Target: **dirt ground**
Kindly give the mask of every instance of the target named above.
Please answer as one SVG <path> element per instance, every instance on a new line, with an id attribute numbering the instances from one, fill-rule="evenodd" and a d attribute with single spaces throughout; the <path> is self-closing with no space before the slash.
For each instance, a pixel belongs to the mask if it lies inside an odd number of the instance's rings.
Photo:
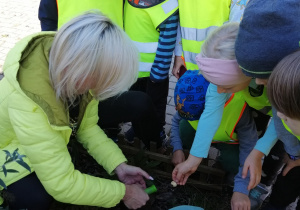
<path id="1" fill-rule="evenodd" d="M 228 186 L 223 179 L 222 183 L 216 184 L 214 176 L 205 176 L 205 182 L 209 185 L 218 186 L 222 190 L 206 190 L 196 184 L 187 183 L 187 185 L 174 187 L 170 184 L 172 180 L 171 177 L 172 166 L 164 164 L 159 161 L 150 160 L 141 152 L 135 155 L 131 155 L 124 152 L 124 153 L 128 160 L 128 164 L 134 165 L 140 167 L 149 173 L 154 179 L 154 181 L 146 181 L 147 187 L 155 185 L 158 191 L 150 195 L 150 199 L 144 207 L 140 208 L 142 210 L 166 210 L 181 205 L 188 205 L 199 206 L 206 210 L 231 210 L 230 202 L 232 194 L 232 186 Z M 97 164 L 96 161 L 81 148 L 74 147 L 78 149 L 71 150 L 71 154 L 76 169 L 80 170 L 83 173 L 89 174 L 98 177 L 109 179 L 118 180 L 117 176 L 109 176 L 102 167 Z M 54 201 L 51 210 L 101 210 L 106 208 L 73 205 L 61 203 Z M 122 202 L 109 210 L 125 210 L 127 209 Z M 292 210 L 296 209 L 296 202 L 288 206 L 287 210 Z M 198 171 L 189 178 L 192 179 L 196 176 L 199 176 Z M 262 206 L 263 207 L 268 201 L 267 197 Z M 166 172 L 164 176 L 161 175 L 161 171 Z"/>
<path id="2" fill-rule="evenodd" d="M 232 192 L 232 188 L 228 186 L 224 185 L 222 191 L 214 191 L 202 189 L 196 185 L 188 184 L 184 186 L 178 186 L 174 188 L 171 184 L 171 171 L 169 177 L 168 177 L 155 173 L 160 170 L 164 171 L 164 168 L 161 168 L 159 161 L 150 161 L 145 158 L 142 153 L 134 156 L 132 156 L 125 154 L 130 164 L 140 167 L 147 171 L 154 179 L 154 181 L 146 181 L 147 187 L 148 187 L 154 184 L 157 188 L 157 192 L 150 195 L 150 199 L 147 203 L 141 210 L 166 210 L 179 205 L 192 205 L 201 207 L 207 210 L 225 210 L 230 209 L 230 200 Z M 98 165 L 94 159 L 86 153 L 78 152 L 77 150 L 76 155 L 78 157 L 74 159 L 76 168 L 82 172 L 95 176 L 104 178 L 117 180 L 117 176 L 109 176 L 102 167 Z M 65 204 L 54 201 L 51 210 L 94 210 L 105 209 L 103 208 Z M 113 210 L 122 210 L 127 209 L 122 202 L 115 207 L 109 209 Z M 79 151 L 83 151 L 80 148 Z"/>

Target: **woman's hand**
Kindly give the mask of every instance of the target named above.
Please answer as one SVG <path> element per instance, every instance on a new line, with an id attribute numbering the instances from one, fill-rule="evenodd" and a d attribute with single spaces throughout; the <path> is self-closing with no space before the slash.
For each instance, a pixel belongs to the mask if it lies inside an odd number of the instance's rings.
<path id="1" fill-rule="evenodd" d="M 125 195 L 122 200 L 127 208 L 132 209 L 137 209 L 145 205 L 148 200 L 149 200 L 149 196 L 148 195 L 139 185 L 134 184 L 132 185 L 124 185 L 126 186 L 126 190 Z"/>
<path id="2" fill-rule="evenodd" d="M 184 185 L 186 182 L 189 176 L 196 171 L 201 162 L 203 158 L 196 157 L 192 155 L 189 155 L 188 159 L 184 162 L 181 163 L 176 166 L 172 173 L 172 178 L 176 183 L 180 185 Z"/>
<path id="3" fill-rule="evenodd" d="M 231 209 L 234 210 L 250 210 L 251 205 L 250 200 L 248 196 L 242 193 L 238 192 L 234 192 L 231 200 Z"/>
<path id="4" fill-rule="evenodd" d="M 128 165 L 125 163 L 121 163 L 120 165 L 116 167 L 115 172 L 117 175 L 120 181 L 128 185 L 134 184 L 138 184 L 139 185 L 144 189 L 146 188 L 146 184 L 145 183 L 144 178 L 152 180 L 154 179 L 146 172 L 140 168 L 138 167 Z"/>
<path id="5" fill-rule="evenodd" d="M 172 162 L 174 165 L 175 166 L 185 161 L 185 156 L 183 151 L 181 150 L 177 150 L 173 153 L 172 158 Z"/>
<path id="6" fill-rule="evenodd" d="M 253 149 L 245 161 L 242 173 L 242 177 L 245 178 L 246 178 L 249 169 L 250 173 L 250 180 L 249 184 L 247 188 L 249 190 L 253 189 L 256 185 L 258 185 L 260 181 L 262 172 L 262 159 L 264 155 L 263 153 L 258 150 L 254 149 Z"/>

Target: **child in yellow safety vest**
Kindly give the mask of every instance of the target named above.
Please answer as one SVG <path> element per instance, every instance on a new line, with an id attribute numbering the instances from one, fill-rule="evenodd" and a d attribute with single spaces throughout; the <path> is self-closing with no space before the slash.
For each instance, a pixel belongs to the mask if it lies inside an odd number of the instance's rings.
<path id="1" fill-rule="evenodd" d="M 277 111 L 277 115 L 281 120 L 285 129 L 300 141 L 300 102 L 299 98 L 300 94 L 300 50 L 287 56 L 282 60 L 278 64 L 273 71 L 268 81 L 268 95 L 273 106 Z M 282 173 L 278 177 L 271 194 L 270 201 L 265 209 L 271 209 L 275 207 L 286 207 L 290 203 L 294 201 L 299 194 L 300 190 L 299 173 L 300 175 L 300 156 L 288 155 L 290 157 L 285 160 L 287 164 Z M 289 190 L 288 196 L 283 195 L 287 186 Z M 285 198 L 283 202 L 282 201 L 281 197 Z M 289 202 L 284 203 L 287 199 Z M 285 189 L 281 187 L 285 185 Z M 298 207 L 300 207 L 298 200 Z M 277 200 L 281 200 L 281 203 Z"/>
<path id="2" fill-rule="evenodd" d="M 250 110 L 245 101 L 241 96 L 234 94 L 229 94 L 229 98 L 224 106 L 224 110 L 221 123 L 212 140 L 214 147 L 221 151 L 220 155 L 217 159 L 227 174 L 229 185 L 233 184 L 233 177 L 239 172 L 240 158 L 242 162 L 256 142 L 258 137 L 257 136 L 256 127 L 252 117 L 251 118 Z M 210 109 L 205 102 L 205 97 L 209 83 L 198 71 L 192 70 L 188 70 L 177 82 L 174 93 L 174 98 L 177 111 L 173 117 L 171 131 L 171 144 L 173 147 L 173 152 L 172 161 L 175 166 L 185 161 L 183 149 L 190 149 L 192 145 L 197 127 L 198 121 L 204 109 L 204 107 Z M 248 184 L 247 180 L 243 180 L 240 176 L 237 175 L 236 188 L 243 188 L 242 186 Z M 204 151 L 206 148 L 202 148 Z"/>
<path id="3" fill-rule="evenodd" d="M 235 59 L 235 53 L 234 48 L 236 36 L 239 28 L 239 23 L 228 23 L 212 32 L 202 46 L 202 52 L 196 58 L 199 68 L 204 77 L 211 83 L 208 87 L 205 98 L 205 107 L 203 112 L 200 117 L 194 141 L 190 151 L 190 154 L 187 160 L 177 165 L 174 170 L 172 176 L 173 180 L 182 185 L 185 184 L 188 178 L 197 168 L 203 158 L 207 157 L 210 145 L 223 119 L 222 115 L 225 113 L 224 106 L 229 99 L 232 93 L 243 98 L 250 104 L 261 105 L 260 108 L 270 105 L 266 99 L 264 94 L 254 100 L 249 93 L 251 78 L 244 75 L 238 65 Z M 249 190 L 247 188 L 249 181 L 249 176 L 244 179 L 242 177 L 242 167 L 247 156 L 254 145 L 256 141 L 251 141 L 249 136 L 243 136 L 243 132 L 239 132 L 240 148 L 239 171 L 235 178 L 234 192 L 231 203 L 233 207 L 241 205 L 247 208 L 250 208 Z M 253 119 L 249 115 L 246 124 L 247 126 Z M 257 135 L 256 131 L 254 128 L 250 135 Z M 247 138 L 243 147 L 242 138 Z M 263 99 L 255 104 L 253 101 Z"/>
<path id="4" fill-rule="evenodd" d="M 262 172 L 261 167 L 261 158 L 266 154 L 278 139 L 283 143 L 287 158 L 287 164 L 281 173 L 278 175 L 270 196 L 269 203 L 262 209 L 284 209 L 298 198 L 300 191 L 300 182 L 299 178 L 300 174 L 299 160 L 300 158 L 299 121 L 299 52 L 294 52 L 299 50 L 300 30 L 299 19 L 300 3 L 298 0 L 283 1 L 278 0 L 268 1 L 251 0 L 246 8 L 236 41 L 235 49 L 237 61 L 245 75 L 256 78 L 256 83 L 267 86 L 270 99 L 272 106 L 273 117 L 263 139 L 259 139 L 254 149 L 246 160 L 244 166 L 244 174 L 250 171 L 251 177 L 248 188 L 250 189 L 256 186 L 260 180 Z M 285 11 L 289 11 L 288 16 Z"/>

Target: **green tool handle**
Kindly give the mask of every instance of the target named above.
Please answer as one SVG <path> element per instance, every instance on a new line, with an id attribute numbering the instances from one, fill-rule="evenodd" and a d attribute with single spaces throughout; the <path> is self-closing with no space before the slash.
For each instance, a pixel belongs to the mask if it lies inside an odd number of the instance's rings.
<path id="1" fill-rule="evenodd" d="M 155 185 L 153 185 L 149 187 L 144 190 L 147 194 L 151 194 L 157 192 L 157 187 L 156 189 Z"/>

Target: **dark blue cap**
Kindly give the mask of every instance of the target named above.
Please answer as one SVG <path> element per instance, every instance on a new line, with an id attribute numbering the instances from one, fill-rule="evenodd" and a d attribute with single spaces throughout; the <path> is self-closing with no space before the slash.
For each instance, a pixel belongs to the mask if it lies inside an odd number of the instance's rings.
<path id="1" fill-rule="evenodd" d="M 245 75 L 252 77 L 265 79 L 269 77 L 274 68 L 280 60 L 289 54 L 299 49 L 300 33 L 300 0 L 267 0 L 263 1 L 259 0 L 250 0 L 247 5 L 244 12 L 243 18 L 240 24 L 240 27 L 235 45 L 235 52 L 237 61 Z"/>

